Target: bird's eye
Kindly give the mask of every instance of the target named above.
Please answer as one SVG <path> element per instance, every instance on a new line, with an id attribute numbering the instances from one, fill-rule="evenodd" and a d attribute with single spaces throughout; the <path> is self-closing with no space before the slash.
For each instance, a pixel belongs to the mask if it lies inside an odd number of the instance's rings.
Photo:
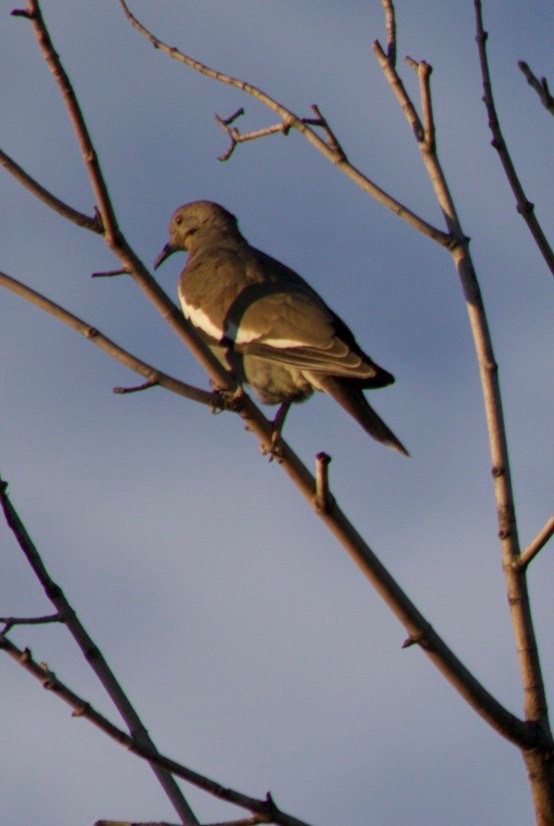
<path id="1" fill-rule="evenodd" d="M 175 218 L 175 222 L 178 226 L 179 225 L 182 223 L 182 218 L 183 217 L 179 216 Z"/>

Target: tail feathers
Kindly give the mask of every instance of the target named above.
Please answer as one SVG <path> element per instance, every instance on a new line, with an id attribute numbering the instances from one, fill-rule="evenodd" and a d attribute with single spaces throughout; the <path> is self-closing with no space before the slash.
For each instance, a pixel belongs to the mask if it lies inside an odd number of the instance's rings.
<path id="1" fill-rule="evenodd" d="M 330 377 L 318 378 L 318 382 L 321 388 L 330 395 L 361 425 L 364 430 L 376 440 L 397 450 L 406 456 L 410 455 L 408 451 L 368 403 L 361 389 L 353 382 Z"/>

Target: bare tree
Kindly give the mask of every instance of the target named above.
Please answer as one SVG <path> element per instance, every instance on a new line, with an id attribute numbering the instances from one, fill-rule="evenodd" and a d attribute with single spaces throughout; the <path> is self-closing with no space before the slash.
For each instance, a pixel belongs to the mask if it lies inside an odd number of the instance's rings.
<path id="1" fill-rule="evenodd" d="M 277 118 L 276 124 L 242 133 L 237 125 L 244 110 L 215 118 L 230 140 L 220 160 L 232 162 L 240 144 L 278 134 L 300 133 L 314 149 L 364 191 L 449 253 L 462 289 L 479 369 L 488 434 L 501 558 L 523 688 L 523 716 L 516 715 L 478 680 L 418 609 L 344 513 L 330 490 L 327 454 L 318 453 L 313 476 L 283 439 L 275 452 L 272 425 L 219 363 L 154 279 L 124 235 L 83 110 L 72 83 L 55 48 L 37 0 L 29 0 L 26 8 L 12 12 L 30 23 L 42 55 L 60 91 L 77 140 L 94 197 L 93 214 L 81 213 L 38 181 L 1 149 L 0 162 L 16 181 L 68 221 L 101 237 L 120 264 L 118 269 L 94 274 L 98 277 L 129 276 L 203 367 L 218 391 L 209 392 L 182 381 L 138 357 L 48 297 L 4 273 L 0 273 L 0 284 L 63 322 L 146 380 L 139 386 L 116 388 L 122 394 L 159 386 L 217 410 L 236 412 L 261 444 L 263 452 L 275 458 L 325 526 L 335 536 L 406 630 L 405 647 L 417 646 L 488 726 L 520 750 L 528 772 L 537 825 L 554 825 L 554 785 L 553 748 L 544 683 L 527 584 L 527 567 L 554 534 L 554 519 L 550 517 L 527 547 L 520 547 L 497 362 L 468 236 L 464 229 L 438 153 L 431 82 L 432 68 L 426 61 L 407 58 L 408 71 L 414 71 L 419 85 L 419 99 L 414 101 L 399 70 L 394 4 L 383 1 L 387 44 L 373 43 L 374 55 L 408 123 L 435 194 L 444 225 L 437 226 L 393 196 L 351 163 L 338 130 L 315 104 L 308 116 L 300 116 L 254 85 L 199 62 L 196 58 L 163 42 L 139 21 L 124 0 L 119 1 L 126 18 L 161 53 L 193 70 L 235 88 L 266 105 Z M 183 824 L 200 822 L 174 778 L 181 778 L 212 795 L 248 810 L 252 816 L 240 823 L 272 822 L 292 825 L 304 822 L 280 809 L 270 794 L 255 798 L 221 784 L 160 753 L 98 647 L 49 573 L 10 499 L 3 481 L 0 496 L 7 521 L 56 614 L 3 617 L 2 649 L 73 708 L 73 714 L 85 718 L 129 750 L 148 761 Z M 18 647 L 8 635 L 15 627 L 64 623 L 122 716 L 129 733 L 120 729 L 43 664 L 36 661 L 29 650 Z M 480 2 L 475 2 L 476 29 L 486 105 L 493 138 L 521 213 L 546 264 L 554 273 L 554 258 L 545 233 L 515 171 L 495 109 Z M 525 74 L 548 109 L 550 105 L 547 81 L 538 82 L 529 69 Z"/>

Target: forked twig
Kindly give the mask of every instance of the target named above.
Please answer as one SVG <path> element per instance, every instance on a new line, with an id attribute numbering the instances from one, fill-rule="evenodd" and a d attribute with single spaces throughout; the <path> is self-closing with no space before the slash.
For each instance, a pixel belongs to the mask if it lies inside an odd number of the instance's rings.
<path id="1" fill-rule="evenodd" d="M 548 83 L 546 77 L 543 77 L 539 80 L 532 71 L 526 62 L 522 61 L 518 61 L 518 66 L 524 75 L 528 83 L 536 92 L 541 102 L 550 114 L 554 115 L 554 98 L 550 92 Z"/>
<path id="2" fill-rule="evenodd" d="M 129 22 L 157 49 L 201 74 L 223 83 L 239 89 L 261 102 L 274 112 L 287 124 L 301 133 L 317 150 L 363 190 L 425 235 L 446 247 L 450 246 L 451 238 L 443 232 L 423 219 L 380 187 L 345 159 L 343 154 L 333 145 L 320 137 L 310 124 L 310 119 L 303 119 L 275 100 L 262 90 L 247 82 L 211 68 L 176 48 L 168 45 L 159 39 L 150 31 L 132 14 L 125 0 L 118 0 Z"/>

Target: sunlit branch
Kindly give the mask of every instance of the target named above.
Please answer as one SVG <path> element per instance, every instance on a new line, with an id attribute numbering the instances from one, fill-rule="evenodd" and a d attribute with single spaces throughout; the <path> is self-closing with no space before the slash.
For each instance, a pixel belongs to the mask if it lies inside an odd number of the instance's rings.
<path id="1" fill-rule="evenodd" d="M 171 47 L 152 34 L 130 11 L 125 0 L 119 0 L 125 14 L 133 26 L 156 48 L 176 60 L 206 76 L 239 89 L 261 102 L 279 115 L 285 124 L 298 131 L 324 156 L 362 189 L 419 231 L 447 248 L 451 244 L 451 237 L 430 224 L 382 189 L 350 163 L 346 161 L 341 151 L 321 138 L 309 124 L 310 119 L 303 119 L 272 98 L 262 90 L 247 82 L 211 68 L 174 47 Z"/>
<path id="2" fill-rule="evenodd" d="M 551 538 L 554 534 L 554 517 L 551 517 L 546 523 L 544 527 L 539 533 L 521 554 L 514 564 L 519 567 L 525 569 L 529 564 L 538 554 Z"/>

